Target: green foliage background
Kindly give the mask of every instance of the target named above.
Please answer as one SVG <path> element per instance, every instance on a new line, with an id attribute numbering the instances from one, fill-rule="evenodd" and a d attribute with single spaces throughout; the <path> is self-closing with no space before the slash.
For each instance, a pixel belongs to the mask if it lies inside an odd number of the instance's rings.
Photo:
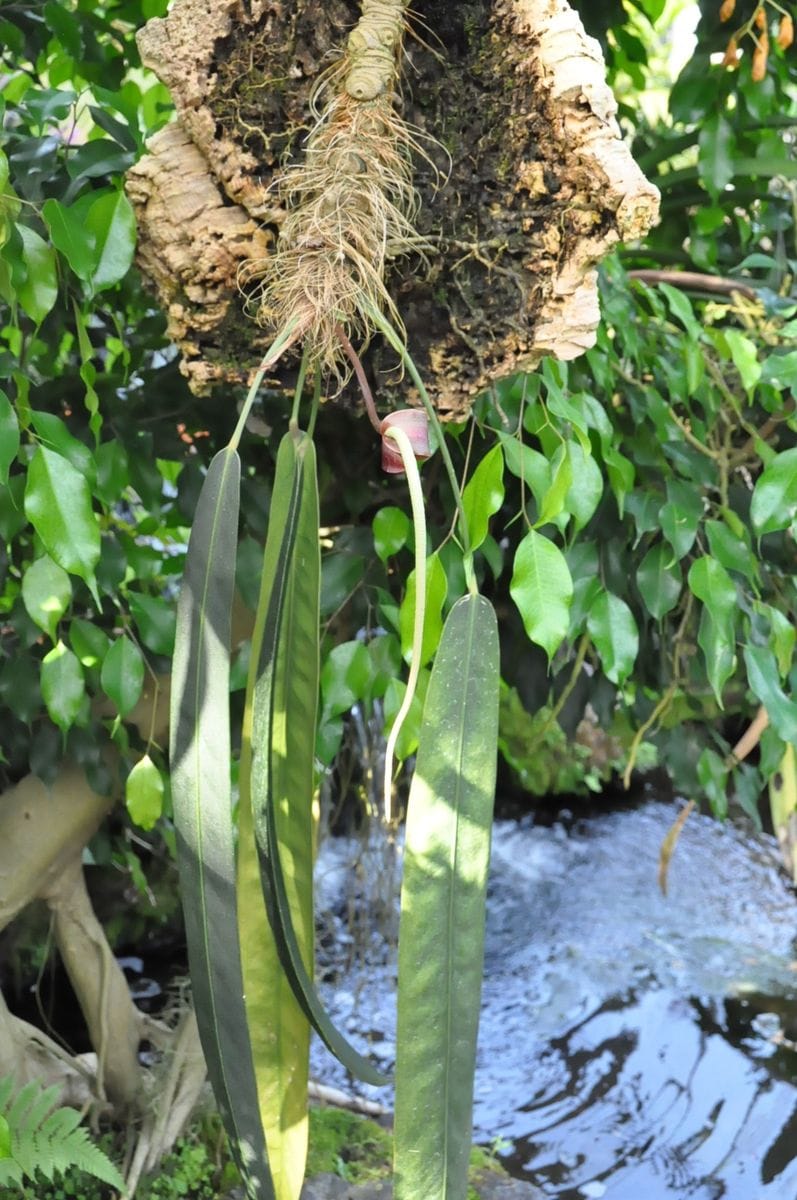
<path id="1" fill-rule="evenodd" d="M 662 0 L 581 5 L 590 30 L 603 39 L 624 125 L 640 164 L 662 189 L 662 221 L 642 246 L 622 249 L 602 270 L 603 322 L 595 349 L 571 365 L 546 361 L 535 375 L 502 380 L 477 404 L 475 426 L 449 430 L 453 455 L 467 479 L 466 503 L 484 589 L 500 612 L 504 673 L 501 746 L 516 779 L 529 788 L 600 786 L 601 771 L 538 770 L 542 751 L 562 746 L 589 709 L 613 739 L 605 770 L 656 756 L 678 787 L 723 814 L 733 793 L 750 813 L 796 732 L 794 531 L 797 506 L 795 235 L 797 97 L 795 51 L 772 50 L 763 82 L 751 81 L 749 48 L 735 72 L 718 65 L 730 30 L 706 3 L 695 53 L 671 91 L 665 115 L 653 116 L 640 98 L 660 64 L 669 11 Z M 100 792 L 117 787 L 105 749 L 113 742 L 123 775 L 146 753 L 128 788 L 132 819 L 171 838 L 164 752 L 132 719 L 142 692 L 167 668 L 173 647 L 175 598 L 196 497 L 211 453 L 229 437 L 230 396 L 198 401 L 187 392 L 159 313 L 132 266 L 136 231 L 121 179 L 170 112 L 168 94 L 139 64 L 133 31 L 166 8 L 165 0 L 51 0 L 43 5 L 7 4 L 1 13 L 3 134 L 0 168 L 0 376 L 0 627 L 1 781 L 8 785 L 29 770 L 49 782 L 66 754 L 81 763 Z M 318 428 L 323 541 L 321 719 L 316 750 L 321 767 L 346 761 L 353 705 L 390 721 L 401 701 L 413 606 L 412 545 L 404 483 L 383 478 L 368 423 L 330 404 Z M 429 575 L 430 629 L 418 698 L 399 745 L 403 757 L 414 752 L 428 670 L 446 611 L 462 591 L 462 554 L 448 534 L 453 516 L 447 486 L 432 462 L 426 470 L 433 554 Z M 262 414 L 273 434 L 246 447 L 238 584 L 242 599 L 254 607 L 276 445 L 288 419 L 279 397 L 264 396 Z M 736 279 L 756 289 L 756 300 L 643 284 L 626 273 L 637 268 L 681 268 Z M 762 703 L 771 717 L 758 764 L 732 765 L 728 750 Z M 122 863 L 144 885 L 133 842 L 116 820 L 117 837 L 98 841 L 96 853 Z M 232 672 L 235 704 L 246 677 L 246 643 Z M 740 25 L 756 6 L 738 4 Z"/>

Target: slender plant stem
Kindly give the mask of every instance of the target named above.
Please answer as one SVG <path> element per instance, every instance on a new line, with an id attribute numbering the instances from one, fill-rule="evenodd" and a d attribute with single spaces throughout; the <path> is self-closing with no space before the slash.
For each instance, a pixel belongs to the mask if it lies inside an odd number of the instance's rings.
<path id="1" fill-rule="evenodd" d="M 370 318 L 401 358 L 418 390 L 422 402 L 437 436 L 437 440 L 449 480 L 459 516 L 459 532 L 463 553 L 465 575 L 469 590 L 473 595 L 478 593 L 473 566 L 473 561 L 467 522 L 463 506 L 460 486 L 441 423 L 418 370 L 404 342 L 386 318 L 369 303 L 364 306 Z"/>
<path id="2" fill-rule="evenodd" d="M 232 451 L 237 449 L 253 404 L 266 373 L 278 360 L 281 356 L 301 335 L 302 330 L 296 320 L 287 324 L 277 335 L 255 375 L 244 403 L 236 426 L 228 446 Z"/>
<path id="3" fill-rule="evenodd" d="M 315 375 L 313 396 L 310 415 L 307 432 L 309 437 L 313 437 L 320 403 L 321 391 L 321 370 L 317 369 Z"/>
<path id="4" fill-rule="evenodd" d="M 376 432 L 381 435 L 381 422 L 377 413 L 374 398 L 361 361 L 344 331 L 339 324 L 336 328 L 337 336 L 346 355 L 351 363 L 361 390 L 369 419 Z"/>
<path id="5" fill-rule="evenodd" d="M 421 664 L 426 598 L 426 529 L 423 490 L 415 456 L 409 439 L 402 429 L 391 426 L 383 435 L 394 439 L 401 454 L 407 478 L 413 517 L 415 544 L 415 607 L 410 668 L 404 697 L 389 734 L 385 754 L 384 783 L 384 801 L 386 822 L 391 823 L 393 819 L 392 784 L 394 755 L 399 734 L 410 709 L 415 693 Z"/>
<path id="6" fill-rule="evenodd" d="M 309 349 L 305 347 L 301 360 L 295 388 L 293 406 L 290 421 L 290 427 L 298 429 L 300 408 L 305 382 L 309 360 Z"/>

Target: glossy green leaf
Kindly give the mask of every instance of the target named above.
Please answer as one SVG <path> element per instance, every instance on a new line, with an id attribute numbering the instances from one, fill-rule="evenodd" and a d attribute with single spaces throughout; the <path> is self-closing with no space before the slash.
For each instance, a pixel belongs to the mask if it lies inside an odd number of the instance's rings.
<path id="1" fill-rule="evenodd" d="M 20 437 L 19 426 L 15 410 L 6 394 L 0 390 L 0 485 L 7 485 L 9 477 L 9 470 L 17 455 L 20 443 Z"/>
<path id="2" fill-rule="evenodd" d="M 571 461 L 567 444 L 563 444 L 558 449 L 551 464 L 551 483 L 540 504 L 538 518 L 535 524 L 535 529 L 556 519 L 564 510 L 566 497 L 571 486 L 573 475 Z"/>
<path id="3" fill-rule="evenodd" d="M 31 414 L 31 422 L 42 444 L 48 449 L 54 451 L 72 464 L 72 465 L 85 479 L 92 488 L 96 480 L 96 465 L 90 450 L 85 444 L 71 434 L 64 421 L 54 414 L 33 410 Z"/>
<path id="4" fill-rule="evenodd" d="M 100 556 L 100 534 L 98 522 L 92 508 L 91 495 L 85 478 L 65 457 L 43 446 L 39 446 L 30 462 L 24 500 L 25 512 L 52 558 L 65 570 L 82 578 L 91 588 L 95 588 L 94 571 Z"/>
<path id="5" fill-rule="evenodd" d="M 40 676 L 41 691 L 49 716 L 58 727 L 65 731 L 70 728 L 81 713 L 85 694 L 85 686 L 82 668 L 76 656 L 66 646 L 63 641 L 59 641 L 56 645 L 42 660 Z"/>
<path id="6" fill-rule="evenodd" d="M 443 626 L 442 612 L 448 589 L 447 576 L 439 556 L 436 552 L 427 559 L 426 568 L 426 601 L 421 659 L 422 666 L 430 661 L 438 646 Z M 407 578 L 405 594 L 400 607 L 399 622 L 402 654 L 406 662 L 411 660 L 416 598 L 416 577 L 413 569 Z"/>
<path id="7" fill-rule="evenodd" d="M 604 672 L 608 679 L 619 685 L 623 684 L 633 669 L 639 649 L 639 638 L 637 625 L 631 609 L 624 601 L 615 595 L 604 591 L 596 598 L 590 610 L 587 621 L 587 629 L 600 655 Z"/>
<path id="8" fill-rule="evenodd" d="M 717 621 L 726 620 L 732 617 L 737 604 L 737 594 L 736 587 L 722 564 L 709 556 L 704 555 L 694 561 L 689 569 L 688 582 L 691 591 L 705 606 Z"/>
<path id="9" fill-rule="evenodd" d="M 616 501 L 619 515 L 622 519 L 625 509 L 625 499 L 633 487 L 636 473 L 634 464 L 614 446 L 604 448 L 603 457 L 611 489 Z"/>
<path id="10" fill-rule="evenodd" d="M 550 659 L 566 635 L 569 624 L 569 611 L 573 595 L 573 584 L 567 564 L 561 552 L 551 541 L 534 530 L 530 530 L 521 541 L 516 551 L 510 593 L 521 615 L 527 635 L 531 641 L 543 647 Z"/>
<path id="11" fill-rule="evenodd" d="M 739 372 L 743 386 L 749 394 L 754 390 L 761 376 L 761 365 L 758 360 L 756 343 L 735 329 L 727 329 L 722 333 L 734 364 Z"/>
<path id="12" fill-rule="evenodd" d="M 319 606 L 320 590 L 319 515 L 314 450 L 308 438 L 298 446 L 303 460 L 295 536 L 287 578 L 271 702 L 270 797 L 287 904 L 304 970 L 311 979 L 314 965 L 313 848 L 314 741 L 319 685 Z M 309 1064 L 310 1025 L 283 969 L 275 936 L 264 919 L 259 860 L 255 843 L 252 802 L 246 803 L 246 776 L 251 767 L 246 728 L 241 766 L 242 800 L 240 815 L 239 920 L 247 1004 L 263 1122 L 277 1200 L 298 1200 L 304 1173 L 308 1139 L 307 1095 Z M 292 493 L 296 446 L 292 438 L 279 454 L 272 501 L 272 521 L 281 522 L 286 498 Z M 270 562 L 264 563 L 264 578 L 268 587 L 275 547 L 269 547 Z M 346 643 L 367 654 L 363 644 Z M 256 672 L 251 671 L 251 687 L 255 688 Z M 250 706 L 246 716 L 256 717 Z M 335 698 L 343 699 L 339 686 Z"/>
<path id="13" fill-rule="evenodd" d="M 35 560 L 26 570 L 22 582 L 22 597 L 28 614 L 37 626 L 42 629 L 55 641 L 56 630 L 59 622 L 69 607 L 72 599 L 72 586 L 68 573 L 46 555 Z"/>
<path id="14" fill-rule="evenodd" d="M 725 684 L 732 674 L 736 665 L 735 638 L 735 617 L 737 602 L 736 587 L 722 564 L 709 556 L 703 556 L 693 562 L 688 577 L 690 590 L 703 605 L 698 632 L 698 643 L 703 653 L 706 664 L 707 675 L 720 707 L 723 706 L 722 692 Z"/>
<path id="15" fill-rule="evenodd" d="M 359 701 L 365 698 L 368 691 L 372 670 L 367 648 L 361 641 L 349 641 L 334 647 L 326 657 L 321 677 L 321 689 L 324 716 L 328 718 L 347 712 Z"/>
<path id="16" fill-rule="evenodd" d="M 700 754 L 697 765 L 697 773 L 698 779 L 706 794 L 714 814 L 718 819 L 723 820 L 727 817 L 728 809 L 727 789 L 728 769 L 724 761 L 717 752 L 706 746 Z"/>
<path id="17" fill-rule="evenodd" d="M 90 277 L 95 290 L 100 291 L 120 281 L 126 274 L 132 263 L 135 248 L 136 224 L 132 207 L 123 190 L 117 190 L 100 195 L 90 206 L 85 217 L 86 230 L 94 239 L 95 246 L 93 271 Z"/>
<path id="18" fill-rule="evenodd" d="M 317 994 L 304 962 L 293 924 L 285 873 L 280 852 L 275 800 L 275 745 L 279 679 L 279 665 L 287 598 L 290 605 L 291 577 L 295 568 L 295 553 L 306 488 L 306 472 L 314 467 L 312 444 L 306 435 L 290 433 L 284 436 L 277 459 L 277 471 L 269 523 L 276 535 L 267 540 L 261 592 L 252 643 L 252 670 L 248 687 L 240 769 L 241 809 L 251 807 L 260 863 L 262 889 L 283 970 L 304 1013 L 326 1045 L 354 1075 L 377 1085 L 385 1081 L 379 1072 L 349 1044 L 331 1022 Z M 250 839 L 243 815 L 240 841 L 243 854 Z M 306 728 L 303 735 L 309 738 L 312 732 Z M 247 882 L 242 873 L 241 888 Z"/>
<path id="19" fill-rule="evenodd" d="M 501 508 L 504 497 L 503 473 L 504 459 L 500 444 L 496 444 L 483 458 L 463 490 L 462 501 L 470 539 L 471 550 L 475 551 L 481 546 L 488 534 L 490 518 Z"/>
<path id="20" fill-rule="evenodd" d="M 659 518 L 661 530 L 672 547 L 676 558 L 680 560 L 688 553 L 694 543 L 700 521 L 703 515 L 703 508 L 699 491 L 678 480 L 671 480 L 667 486 L 668 501 L 661 507 Z"/>
<path id="21" fill-rule="evenodd" d="M 98 626 L 82 618 L 73 618 L 69 625 L 69 638 L 71 646 L 82 665 L 87 668 L 96 668 L 101 666 L 110 645 L 110 640 L 105 632 Z"/>
<path id="22" fill-rule="evenodd" d="M 683 581 L 681 569 L 677 562 L 672 562 L 673 556 L 671 548 L 663 542 L 659 542 L 646 553 L 637 571 L 637 583 L 644 602 L 649 612 L 655 619 L 659 620 L 674 608 L 681 594 Z"/>
<path id="23" fill-rule="evenodd" d="M 400 925 L 395 1123 L 395 1200 L 461 1200 L 465 1195 L 471 1146 L 473 1085 L 483 963 L 485 906 L 495 782 L 498 725 L 499 653 L 496 617 L 487 599 L 469 595 L 456 603 L 448 617 L 429 683 L 416 767 L 408 804 Z"/>
<path id="24" fill-rule="evenodd" d="M 162 814 L 164 793 L 164 782 L 159 770 L 147 753 L 133 767 L 127 777 L 125 788 L 125 803 L 129 816 L 134 823 L 146 831 L 153 829 Z"/>
<path id="25" fill-rule="evenodd" d="M 135 620 L 141 642 L 155 653 L 167 656 L 172 654 L 175 644 L 176 615 L 173 606 L 161 598 L 131 592 L 128 596 L 130 610 Z"/>
<path id="26" fill-rule="evenodd" d="M 122 635 L 113 642 L 104 658 L 101 673 L 101 684 L 105 692 L 115 704 L 121 717 L 125 717 L 136 705 L 141 695 L 144 683 L 145 665 L 141 651 L 129 637 Z"/>
<path id="27" fill-rule="evenodd" d="M 754 487 L 750 511 L 754 528 L 758 536 L 788 528 L 797 514 L 797 448 L 793 448 L 776 455 L 763 470 Z"/>
<path id="28" fill-rule="evenodd" d="M 603 476 L 593 456 L 585 452 L 578 442 L 571 442 L 568 447 L 572 476 L 572 481 L 565 498 L 564 508 L 573 518 L 574 532 L 579 532 L 586 526 L 594 514 L 602 497 L 603 491 Z"/>
<path id="29" fill-rule="evenodd" d="M 770 638 L 770 645 L 774 652 L 781 678 L 785 678 L 791 670 L 795 645 L 797 641 L 797 630 L 793 621 L 780 610 L 769 605 L 762 605 L 761 609 L 769 619 L 771 631 Z"/>
<path id="30" fill-rule="evenodd" d="M 749 535 L 744 525 L 735 533 L 724 520 L 706 520 L 705 525 L 711 555 L 727 569 L 737 571 L 753 581 L 758 577 L 757 561 L 749 542 Z"/>
<path id="31" fill-rule="evenodd" d="M 797 702 L 787 696 L 780 684 L 777 663 L 772 649 L 767 646 L 755 646 L 747 644 L 743 649 L 744 662 L 747 669 L 748 685 L 766 710 L 770 723 L 784 742 L 797 743 Z"/>
<path id="32" fill-rule="evenodd" d="M 56 199 L 50 198 L 45 201 L 42 207 L 42 217 L 48 229 L 52 243 L 64 256 L 72 270 L 81 279 L 88 279 L 94 268 L 94 237 L 80 216 Z"/>
<path id="33" fill-rule="evenodd" d="M 172 797 L 177 838 L 177 854 L 195 1009 L 208 1072 L 235 1158 L 243 1173 L 251 1200 L 272 1200 L 274 1194 L 269 1174 L 248 1027 L 237 925 L 236 873 L 230 772 L 229 653 L 239 509 L 240 461 L 232 450 L 219 451 L 211 464 L 196 509 L 180 596 L 172 675 L 170 750 Z"/>
<path id="34" fill-rule="evenodd" d="M 720 708 L 724 708 L 723 691 L 724 687 L 736 668 L 735 632 L 734 623 L 730 620 L 717 620 L 708 608 L 704 608 L 700 617 L 697 640 L 704 657 L 707 676 Z"/>
<path id="35" fill-rule="evenodd" d="M 710 194 L 716 197 L 732 180 L 736 169 L 734 160 L 736 152 L 735 136 L 732 126 L 718 110 L 711 113 L 702 121 L 698 138 L 699 151 L 698 156 L 698 166 L 701 178 Z"/>
<path id="36" fill-rule="evenodd" d="M 372 525 L 375 551 L 383 563 L 396 554 L 406 545 L 411 529 L 411 522 L 404 510 L 396 506 L 386 505 L 375 514 Z"/>
<path id="37" fill-rule="evenodd" d="M 26 280 L 17 286 L 17 297 L 20 305 L 27 314 L 37 325 L 41 323 L 55 305 L 58 293 L 56 258 L 55 252 L 40 236 L 27 226 L 21 224 L 16 227 L 22 240 L 24 260 L 27 270 Z"/>

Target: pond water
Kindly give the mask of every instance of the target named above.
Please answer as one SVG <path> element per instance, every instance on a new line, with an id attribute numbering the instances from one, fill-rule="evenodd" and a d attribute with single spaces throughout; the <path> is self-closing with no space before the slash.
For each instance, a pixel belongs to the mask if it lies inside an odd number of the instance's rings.
<path id="1" fill-rule="evenodd" d="M 797 1200 L 797 900 L 779 870 L 775 842 L 695 814 L 688 819 L 672 862 L 666 899 L 657 886 L 658 851 L 678 808 L 650 801 L 642 806 L 539 827 L 530 819 L 496 823 L 488 900 L 487 945 L 474 1107 L 474 1139 L 495 1145 L 511 1174 L 534 1182 L 543 1196 L 569 1200 L 670 1200 Z M 359 867 L 353 865 L 364 848 L 351 840 L 329 839 L 319 860 L 319 899 L 328 916 L 321 954 L 322 994 L 353 1040 L 389 1069 L 394 1056 L 395 914 L 390 894 L 392 851 L 375 834 Z M 390 1092 L 353 1084 L 320 1045 L 313 1046 L 313 1076 L 391 1105 Z"/>

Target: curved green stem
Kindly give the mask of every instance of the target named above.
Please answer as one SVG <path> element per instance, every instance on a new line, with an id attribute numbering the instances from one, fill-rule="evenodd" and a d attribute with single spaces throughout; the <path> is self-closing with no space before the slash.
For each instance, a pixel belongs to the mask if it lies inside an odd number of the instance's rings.
<path id="1" fill-rule="evenodd" d="M 399 335 L 383 314 L 367 301 L 364 306 L 371 320 L 401 358 L 418 390 L 423 405 L 435 432 L 457 509 L 460 541 L 462 546 L 466 579 L 469 591 L 473 594 L 478 593 L 473 565 L 473 560 L 466 517 L 464 511 L 460 486 L 446 441 L 442 425 L 419 372 L 406 346 Z"/>
<path id="2" fill-rule="evenodd" d="M 295 388 L 293 406 L 290 421 L 290 426 L 298 428 L 300 408 L 306 377 L 309 360 L 309 348 L 305 347 L 301 360 Z"/>
<path id="3" fill-rule="evenodd" d="M 413 517 L 415 544 L 415 607 L 410 668 L 404 697 L 388 737 L 385 754 L 384 785 L 385 820 L 389 823 L 393 820 L 392 791 L 393 764 L 398 735 L 409 712 L 415 693 L 421 664 L 426 600 L 426 528 L 423 493 L 420 476 L 412 446 L 405 432 L 399 428 L 391 427 L 386 430 L 384 436 L 394 439 L 401 454 L 407 478 Z"/>
<path id="4" fill-rule="evenodd" d="M 297 321 L 295 320 L 286 325 L 277 335 L 254 377 L 241 410 L 237 424 L 228 445 L 232 451 L 237 449 L 253 404 L 267 371 L 274 365 L 285 351 L 298 339 L 302 331 Z"/>
<path id="5" fill-rule="evenodd" d="M 313 438 L 315 426 L 319 408 L 321 395 L 321 373 L 320 369 L 316 369 L 314 384 L 314 389 L 310 415 L 307 431 L 309 438 Z"/>

